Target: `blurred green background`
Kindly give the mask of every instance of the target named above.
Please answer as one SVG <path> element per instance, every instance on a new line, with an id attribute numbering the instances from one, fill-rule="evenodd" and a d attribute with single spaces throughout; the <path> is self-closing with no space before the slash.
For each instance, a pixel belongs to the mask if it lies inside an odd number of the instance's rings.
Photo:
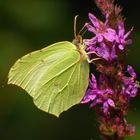
<path id="1" fill-rule="evenodd" d="M 22 56 L 32 51 L 39 49 L 56 42 L 66 40 L 71 41 L 73 38 L 73 20 L 75 15 L 80 15 L 77 25 L 79 31 L 84 23 L 88 21 L 88 12 L 94 13 L 99 17 L 101 17 L 99 10 L 96 8 L 93 0 L 23 0 L 0 0 L 0 140 L 92 140 L 100 140 L 100 137 L 98 135 L 97 128 L 96 117 L 93 110 L 89 110 L 87 105 L 79 106 L 75 106 L 62 114 L 59 119 L 49 114 L 43 112 L 37 109 L 34 105 L 30 96 L 23 90 L 15 86 L 7 85 L 7 75 L 10 68 L 17 59 Z M 140 82 L 140 73 L 139 75 L 140 67 L 140 23 L 140 16 L 138 15 L 140 12 L 138 1 L 134 0 L 133 1 L 129 0 L 125 1 L 121 0 L 116 1 L 124 7 L 123 15 L 125 15 L 127 24 L 127 30 L 134 26 L 134 31 L 131 36 L 133 40 L 133 44 L 130 49 L 126 62 L 132 65 L 135 69 L 138 74 L 138 79 Z M 132 100 L 128 117 L 129 121 L 137 126 L 137 131 L 136 135 L 128 140 L 140 140 L 140 108 L 139 110 L 140 102 L 139 103 L 140 97 L 138 94 L 137 98 Z"/>

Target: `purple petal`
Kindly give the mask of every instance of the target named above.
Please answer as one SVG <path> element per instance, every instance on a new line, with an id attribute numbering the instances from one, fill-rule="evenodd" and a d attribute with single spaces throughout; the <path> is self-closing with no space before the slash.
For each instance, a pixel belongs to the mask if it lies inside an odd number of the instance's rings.
<path id="1" fill-rule="evenodd" d="M 127 67 L 127 71 L 135 80 L 137 76 L 133 68 L 131 67 L 133 66 L 128 65 Z"/>
<path id="2" fill-rule="evenodd" d="M 115 39 L 113 35 L 112 37 L 112 35 L 108 33 L 104 33 L 103 35 L 105 39 L 109 41 L 109 42 L 113 42 Z"/>
<path id="3" fill-rule="evenodd" d="M 120 38 L 121 36 L 121 39 L 124 35 L 125 30 L 124 29 L 124 22 L 120 22 L 118 27 L 119 31 L 118 34 Z"/>
<path id="4" fill-rule="evenodd" d="M 103 97 L 103 96 L 105 92 L 104 90 L 97 90 L 97 94 L 101 97 Z"/>
<path id="5" fill-rule="evenodd" d="M 107 28 L 107 32 L 113 36 L 116 36 L 116 31 L 115 30 L 111 28 Z"/>
<path id="6" fill-rule="evenodd" d="M 93 94 L 91 95 L 89 95 L 90 100 L 92 101 L 98 96 L 94 94 Z"/>
<path id="7" fill-rule="evenodd" d="M 130 87 L 129 87 L 125 90 L 125 94 L 128 94 L 130 97 Z"/>
<path id="8" fill-rule="evenodd" d="M 87 103 L 95 99 L 97 95 L 95 94 L 94 94 L 93 90 L 89 89 L 88 89 L 85 96 L 84 97 L 81 102 L 82 104 Z"/>
<path id="9" fill-rule="evenodd" d="M 133 79 L 127 77 L 123 77 L 123 81 L 125 85 L 129 85 L 133 83 L 134 82 Z"/>
<path id="10" fill-rule="evenodd" d="M 89 18 L 92 23 L 95 27 L 99 29 L 100 27 L 99 21 L 98 20 L 93 14 L 89 13 Z"/>
<path id="11" fill-rule="evenodd" d="M 91 38 L 93 39 L 84 39 L 83 42 L 85 45 L 86 47 L 87 45 L 86 49 L 88 52 L 91 51 L 95 51 L 96 45 L 96 37 Z"/>
<path id="12" fill-rule="evenodd" d="M 89 32 L 91 32 L 96 33 L 95 28 L 89 24 L 88 23 L 85 25 Z"/>
<path id="13" fill-rule="evenodd" d="M 111 54 L 110 55 L 112 60 L 116 59 L 117 58 L 115 45 L 112 46 Z"/>
<path id="14" fill-rule="evenodd" d="M 115 104 L 113 100 L 109 98 L 107 101 L 107 102 L 111 107 L 115 107 Z"/>
<path id="15" fill-rule="evenodd" d="M 130 92 L 131 97 L 135 97 L 137 95 L 138 89 L 137 85 L 135 84 L 132 89 L 131 94 Z"/>
<path id="16" fill-rule="evenodd" d="M 103 43 L 102 43 L 99 45 L 101 46 L 96 49 L 98 55 L 108 61 L 110 56 L 109 52 L 105 44 Z"/>
<path id="17" fill-rule="evenodd" d="M 94 37 L 90 39 L 84 39 L 83 42 L 85 45 L 94 45 L 97 41 L 96 37 Z"/>
<path id="18" fill-rule="evenodd" d="M 116 38 L 116 31 L 110 28 L 109 29 L 108 27 L 107 32 L 106 31 L 103 35 L 105 39 L 111 42 L 113 42 Z"/>
<path id="19" fill-rule="evenodd" d="M 124 35 L 124 39 L 125 39 L 130 35 L 133 30 L 133 26 L 130 31 L 129 31 Z"/>
<path id="20" fill-rule="evenodd" d="M 106 115 L 108 112 L 108 110 L 109 106 L 107 102 L 104 102 L 103 105 L 103 110 Z"/>
<path id="21" fill-rule="evenodd" d="M 91 108 L 98 104 L 102 103 L 103 102 L 99 99 L 97 99 L 90 104 L 90 108 Z"/>
<path id="22" fill-rule="evenodd" d="M 120 43 L 121 41 L 120 37 L 117 35 L 115 39 L 117 43 Z"/>
<path id="23" fill-rule="evenodd" d="M 120 93 L 123 94 L 125 94 L 125 86 L 122 86 L 122 89 Z"/>
<path id="24" fill-rule="evenodd" d="M 85 96 L 82 100 L 81 103 L 84 104 L 89 102 L 95 99 L 96 97 L 96 95 L 87 95 L 89 96 Z"/>
<path id="25" fill-rule="evenodd" d="M 89 82 L 89 86 L 88 90 L 87 90 L 85 95 L 81 102 L 82 103 L 88 103 L 90 101 L 94 100 L 96 98 L 98 90 L 97 87 L 97 82 L 95 77 L 92 73 L 91 75 L 91 80 Z"/>
<path id="26" fill-rule="evenodd" d="M 101 34 L 97 34 L 96 36 L 99 43 L 101 43 L 103 40 L 103 36 Z"/>
<path id="27" fill-rule="evenodd" d="M 124 46 L 121 44 L 119 44 L 118 47 L 120 50 L 124 50 Z"/>
<path id="28" fill-rule="evenodd" d="M 85 104 L 91 101 L 90 100 L 88 97 L 84 97 L 86 98 L 82 99 L 83 100 L 79 103 L 84 104 Z"/>
<path id="29" fill-rule="evenodd" d="M 113 94 L 113 93 L 112 89 L 109 88 L 105 90 L 105 93 L 108 94 Z"/>
<path id="30" fill-rule="evenodd" d="M 94 74 L 91 74 L 91 76 L 90 87 L 91 85 L 93 90 L 97 89 L 97 82 L 95 77 Z"/>
<path id="31" fill-rule="evenodd" d="M 97 93 L 99 95 L 101 95 L 99 96 L 104 98 L 104 95 L 107 94 L 108 94 L 108 95 L 113 93 L 114 92 L 110 89 L 107 89 L 103 90 L 98 90 Z"/>
<path id="32" fill-rule="evenodd" d="M 106 26 L 109 20 L 109 14 L 106 14 L 106 19 L 104 25 Z"/>

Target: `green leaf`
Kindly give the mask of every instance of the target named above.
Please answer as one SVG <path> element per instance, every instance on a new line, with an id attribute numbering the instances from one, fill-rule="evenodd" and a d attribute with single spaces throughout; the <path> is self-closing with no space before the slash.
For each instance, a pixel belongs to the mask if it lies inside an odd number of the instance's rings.
<path id="1" fill-rule="evenodd" d="M 28 54 L 19 59 L 10 70 L 8 78 L 8 84 L 14 84 L 19 86 L 27 91 L 33 98 L 35 105 L 40 109 L 46 112 L 59 116 L 61 112 L 62 112 L 68 109 L 72 106 L 79 103 L 83 97 L 85 93 L 88 86 L 89 69 L 89 65 L 86 58 L 83 59 L 83 55 L 81 58 L 81 53 L 78 51 L 76 46 L 69 42 L 65 41 L 64 42 L 60 42 L 52 45 L 45 48 Z"/>

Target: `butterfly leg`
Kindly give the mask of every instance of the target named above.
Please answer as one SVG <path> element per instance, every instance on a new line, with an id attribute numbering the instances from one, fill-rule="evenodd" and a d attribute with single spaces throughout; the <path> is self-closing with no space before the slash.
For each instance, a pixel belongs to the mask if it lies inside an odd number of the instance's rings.
<path id="1" fill-rule="evenodd" d="M 95 63 L 93 62 L 101 59 L 102 58 L 95 58 L 90 60 L 89 58 L 87 59 L 88 63 Z"/>
<path id="2" fill-rule="evenodd" d="M 87 55 L 94 54 L 97 56 L 99 56 L 99 57 L 95 58 L 94 58 L 90 60 L 88 56 L 87 62 L 88 60 L 88 63 L 91 63 L 97 60 L 100 60 L 102 58 L 98 58 L 100 57 L 96 52 L 94 51 L 90 51 L 92 52 L 87 52 Z"/>

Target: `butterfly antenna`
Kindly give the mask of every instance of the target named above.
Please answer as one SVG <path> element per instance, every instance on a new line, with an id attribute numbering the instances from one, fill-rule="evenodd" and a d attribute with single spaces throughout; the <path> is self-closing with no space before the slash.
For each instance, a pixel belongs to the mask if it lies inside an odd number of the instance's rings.
<path id="1" fill-rule="evenodd" d="M 81 33 L 81 36 L 87 31 L 87 30 L 88 29 L 84 30 L 86 27 L 86 23 L 81 29 L 78 34 L 79 36 Z M 83 33 L 82 34 L 82 32 L 83 32 Z"/>
<path id="2" fill-rule="evenodd" d="M 82 32 L 81 36 L 83 36 L 87 31 L 87 29 L 86 29 Z"/>
<path id="3" fill-rule="evenodd" d="M 79 15 L 76 15 L 74 19 L 74 38 L 76 38 L 77 34 L 77 30 L 76 26 L 77 22 L 77 19 Z"/>

